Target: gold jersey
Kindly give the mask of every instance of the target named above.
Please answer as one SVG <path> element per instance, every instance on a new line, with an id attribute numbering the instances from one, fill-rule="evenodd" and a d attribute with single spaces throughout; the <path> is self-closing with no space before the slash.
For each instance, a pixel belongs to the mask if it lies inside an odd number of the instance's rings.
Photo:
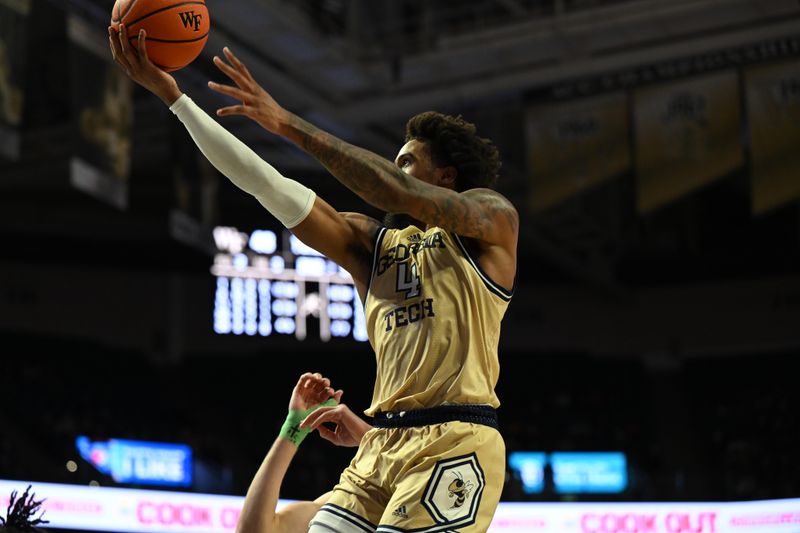
<path id="1" fill-rule="evenodd" d="M 376 240 L 372 271 L 365 302 L 367 331 L 377 359 L 377 374 L 371 407 L 364 412 L 371 417 L 378 412 L 414 410 L 448 404 L 480 404 L 498 407 L 499 401 L 494 390 L 499 376 L 498 347 L 501 321 L 512 294 L 489 279 L 469 255 L 461 238 L 441 228 L 434 227 L 424 231 L 411 226 L 401 230 L 381 229 Z"/>

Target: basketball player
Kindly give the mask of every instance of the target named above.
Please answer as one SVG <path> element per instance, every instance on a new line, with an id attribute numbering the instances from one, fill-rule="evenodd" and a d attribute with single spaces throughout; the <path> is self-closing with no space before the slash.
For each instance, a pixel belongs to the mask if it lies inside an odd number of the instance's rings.
<path id="1" fill-rule="evenodd" d="M 300 429 L 299 424 L 311 413 L 327 413 L 325 417 L 336 421 L 336 430 L 332 431 L 322 425 L 317 428 L 322 437 L 340 446 L 357 446 L 366 432 L 372 428 L 340 402 L 343 392 L 333 390 L 328 379 L 317 373 L 305 373 L 299 379 L 292 392 L 287 418 L 280 432 L 250 484 L 237 525 L 237 533 L 306 533 L 312 518 L 329 499 L 331 491 L 312 501 L 292 502 L 276 512 L 276 508 L 281 484 L 289 466 L 300 445 L 311 429 Z"/>
<path id="2" fill-rule="evenodd" d="M 376 353 L 377 374 L 372 403 L 367 412 L 377 426 L 363 437 L 354 461 L 343 473 L 330 498 L 313 519 L 309 533 L 486 531 L 496 510 L 504 480 L 505 446 L 497 427 L 495 387 L 499 371 L 497 351 L 501 320 L 511 297 L 516 275 L 518 213 L 508 200 L 490 188 L 500 169 L 499 153 L 491 142 L 476 135 L 474 126 L 460 118 L 427 111 L 408 120 L 405 143 L 393 162 L 332 136 L 279 106 L 226 47 L 227 62 L 215 57 L 214 62 L 237 86 L 208 83 L 211 88 L 242 102 L 219 110 L 219 116 L 245 115 L 269 131 L 291 140 L 325 166 L 336 178 L 370 204 L 389 213 L 406 215 L 413 223 L 391 230 L 376 220 L 360 214 L 338 212 L 308 188 L 280 174 L 194 104 L 172 77 L 156 68 L 146 55 L 146 35 L 140 31 L 137 51 L 130 45 L 123 25 L 118 35 L 109 27 L 113 57 L 130 77 L 157 95 L 177 115 L 210 162 L 240 188 L 249 193 L 306 244 L 324 254 L 350 272 L 364 304 L 370 341 Z M 311 427 L 324 418 L 307 420 Z"/>

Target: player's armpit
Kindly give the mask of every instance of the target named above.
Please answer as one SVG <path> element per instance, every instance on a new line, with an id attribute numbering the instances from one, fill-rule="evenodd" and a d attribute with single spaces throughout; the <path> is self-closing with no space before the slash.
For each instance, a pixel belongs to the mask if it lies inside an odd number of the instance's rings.
<path id="1" fill-rule="evenodd" d="M 291 228 L 292 233 L 303 242 L 335 262 L 351 274 L 360 290 L 367 284 L 371 271 L 372 257 L 375 238 L 381 225 L 377 220 L 362 214 L 338 212 L 321 198 L 317 197 L 313 207 L 307 217 L 299 224 Z"/>

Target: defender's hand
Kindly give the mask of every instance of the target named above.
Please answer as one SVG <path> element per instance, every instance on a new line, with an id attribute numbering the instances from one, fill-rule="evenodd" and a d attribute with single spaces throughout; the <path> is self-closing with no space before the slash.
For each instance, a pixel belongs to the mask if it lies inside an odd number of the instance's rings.
<path id="1" fill-rule="evenodd" d="M 355 414 L 344 404 L 340 404 L 334 407 L 322 407 L 310 414 L 301 422 L 300 427 L 305 428 L 316 429 L 323 438 L 338 446 L 353 447 L 359 446 L 364 434 L 373 427 Z M 331 430 L 324 426 L 325 421 L 336 425 L 336 430 Z"/>
<path id="2" fill-rule="evenodd" d="M 146 47 L 146 33 L 144 29 L 140 30 L 138 37 L 138 50 L 130 45 L 125 25 L 119 24 L 119 32 L 110 26 L 108 30 L 110 47 L 114 60 L 132 80 L 146 88 L 160 98 L 166 105 L 171 106 L 182 94 L 174 78 L 154 65 L 148 57 Z"/>
<path id="3" fill-rule="evenodd" d="M 338 403 L 343 393 L 343 390 L 335 391 L 330 386 L 330 380 L 317 373 L 304 373 L 299 379 L 292 392 L 289 404 L 289 410 L 306 410 L 312 407 L 323 403 L 332 398 Z"/>
<path id="4" fill-rule="evenodd" d="M 256 82 L 243 62 L 237 58 L 229 48 L 225 47 L 223 51 L 228 63 L 217 56 L 213 58 L 215 65 L 235 83 L 236 87 L 220 84 L 213 82 L 207 82 L 210 89 L 238 100 L 242 103 L 217 109 L 217 116 L 243 115 L 250 118 L 272 133 L 279 134 L 281 125 L 286 123 L 287 112 Z"/>

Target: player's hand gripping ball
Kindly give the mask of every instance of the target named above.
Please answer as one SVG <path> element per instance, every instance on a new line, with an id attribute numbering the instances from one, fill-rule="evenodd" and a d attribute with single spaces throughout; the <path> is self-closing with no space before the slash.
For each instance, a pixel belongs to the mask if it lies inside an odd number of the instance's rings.
<path id="1" fill-rule="evenodd" d="M 120 23 L 125 24 L 130 44 L 136 48 L 138 44 L 138 35 L 141 28 L 146 31 L 148 57 L 155 65 L 167 72 L 178 70 L 186 66 L 199 56 L 207 41 L 210 28 L 209 14 L 204 0 L 187 1 L 183 0 L 117 0 L 112 10 L 111 24 L 117 31 Z"/>

